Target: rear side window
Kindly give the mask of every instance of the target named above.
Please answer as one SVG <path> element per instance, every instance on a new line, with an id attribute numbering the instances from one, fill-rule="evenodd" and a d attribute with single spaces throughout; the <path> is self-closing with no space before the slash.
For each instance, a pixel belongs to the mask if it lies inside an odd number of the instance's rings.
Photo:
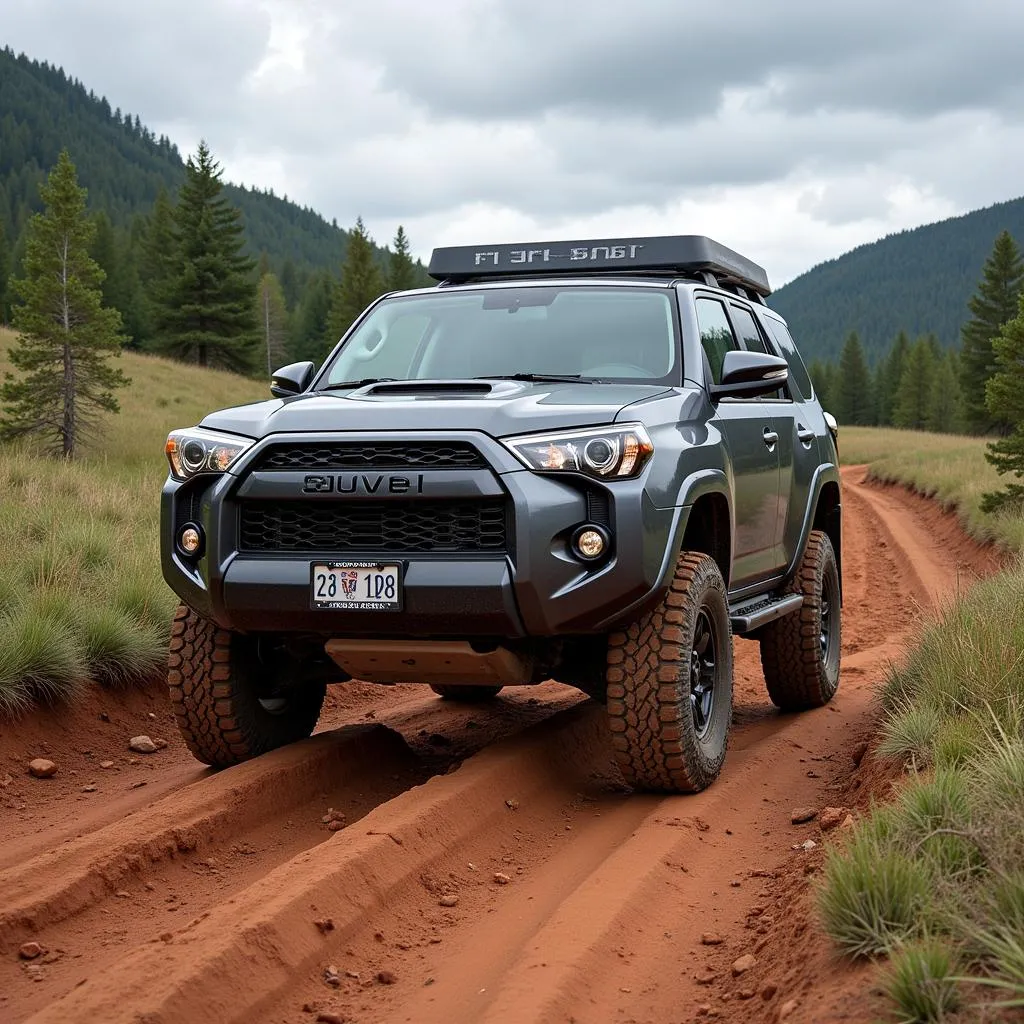
<path id="1" fill-rule="evenodd" d="M 695 307 L 701 338 L 701 344 L 709 364 L 712 383 L 720 384 L 724 357 L 727 352 L 738 347 L 723 304 L 716 300 L 708 298 L 696 298 Z"/>
<path id="2" fill-rule="evenodd" d="M 753 317 L 749 310 L 732 304 L 730 307 L 734 324 L 744 347 L 749 351 L 760 352 L 768 355 L 767 347 L 757 327 Z"/>
<path id="3" fill-rule="evenodd" d="M 808 399 L 813 398 L 813 387 L 806 367 L 786 326 L 780 322 L 770 317 L 764 317 L 763 321 L 779 350 L 788 363 L 790 375 L 789 379 L 790 385 L 798 391 L 801 398 Z"/>

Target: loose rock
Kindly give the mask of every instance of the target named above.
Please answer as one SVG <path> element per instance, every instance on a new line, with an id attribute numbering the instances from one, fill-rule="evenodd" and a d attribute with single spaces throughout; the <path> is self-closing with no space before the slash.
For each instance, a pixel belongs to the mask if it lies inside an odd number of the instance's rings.
<path id="1" fill-rule="evenodd" d="M 743 988 L 737 991 L 737 998 L 741 1000 L 748 1000 L 753 998 L 756 994 L 756 990 L 753 988 Z"/>
<path id="2" fill-rule="evenodd" d="M 376 974 L 376 979 L 380 984 L 387 985 L 392 985 L 396 983 L 397 977 L 391 970 L 381 970 Z"/>
<path id="3" fill-rule="evenodd" d="M 459 901 L 459 896 L 452 894 L 441 895 L 438 901 L 440 906 L 448 908 L 455 907 Z"/>
<path id="4" fill-rule="evenodd" d="M 711 971 L 706 971 L 705 973 L 693 976 L 695 981 L 698 985 L 709 985 L 714 984 L 718 977 L 718 975 Z"/>
<path id="5" fill-rule="evenodd" d="M 761 996 L 765 1001 L 769 1001 L 774 997 L 778 990 L 778 987 L 776 983 L 769 981 L 764 983 L 761 989 Z"/>
<path id="6" fill-rule="evenodd" d="M 519 807 L 519 803 L 517 799 L 511 798 L 505 800 L 506 806 L 511 810 L 517 810 Z"/>
<path id="7" fill-rule="evenodd" d="M 847 814 L 842 823 L 840 827 L 844 830 L 852 828 L 855 824 L 855 820 L 852 814 Z"/>
<path id="8" fill-rule="evenodd" d="M 34 960 L 45 952 L 44 947 L 39 943 L 35 941 L 30 941 L 22 944 L 19 950 L 20 957 L 25 960 Z"/>
<path id="9" fill-rule="evenodd" d="M 129 744 L 129 748 L 135 752 L 148 754 L 156 752 L 159 749 L 156 743 L 147 735 L 138 735 L 130 739 Z"/>
<path id="10" fill-rule="evenodd" d="M 155 738 L 153 741 L 155 746 L 159 749 L 163 749 L 167 747 L 168 743 L 165 739 L 159 738 Z"/>
<path id="11" fill-rule="evenodd" d="M 330 965 L 325 968 L 324 975 L 324 979 L 325 983 L 333 987 L 339 987 L 341 984 L 341 980 L 337 966 Z"/>
<path id="12" fill-rule="evenodd" d="M 822 831 L 829 831 L 841 825 L 848 813 L 846 809 L 841 807 L 833 807 L 829 806 L 822 809 L 819 816 L 819 823 Z"/>
<path id="13" fill-rule="evenodd" d="M 803 807 L 801 808 L 796 808 L 792 811 L 791 818 L 792 824 L 802 824 L 812 821 L 818 814 L 817 808 Z"/>
<path id="14" fill-rule="evenodd" d="M 493 876 L 493 881 L 499 885 L 506 885 L 510 883 L 512 877 L 502 872 L 495 872 Z"/>
<path id="15" fill-rule="evenodd" d="M 320 1024 L 346 1024 L 352 1019 L 345 1014 L 327 1011 L 323 1011 L 317 1014 L 316 1021 Z"/>
<path id="16" fill-rule="evenodd" d="M 37 758 L 30 761 L 28 765 L 28 771 L 33 777 L 43 779 L 53 777 L 57 772 L 57 766 L 53 761 L 42 758 Z"/>
<path id="17" fill-rule="evenodd" d="M 112 760 L 105 760 L 100 762 L 99 767 L 102 769 L 107 770 L 114 767 L 115 762 Z"/>
<path id="18" fill-rule="evenodd" d="M 82 792 L 89 793 L 96 792 L 98 787 L 94 784 L 90 783 L 82 788 Z"/>
<path id="19" fill-rule="evenodd" d="M 799 1005 L 798 1000 L 794 999 L 790 999 L 781 1005 L 778 1015 L 778 1021 L 782 1022 L 789 1018 Z"/>
<path id="20" fill-rule="evenodd" d="M 731 970 L 734 977 L 738 977 L 745 973 L 754 967 L 757 962 L 756 958 L 751 954 L 745 954 L 733 962 Z"/>
<path id="21" fill-rule="evenodd" d="M 314 923 L 318 930 L 323 934 L 334 930 L 334 924 L 331 918 L 316 919 Z"/>
<path id="22" fill-rule="evenodd" d="M 868 743 L 863 741 L 854 748 L 853 755 L 853 762 L 855 766 L 859 767 L 868 749 Z"/>
<path id="23" fill-rule="evenodd" d="M 714 933 L 703 933 L 701 937 L 701 944 L 708 946 L 714 946 L 722 944 L 724 940 L 721 935 Z"/>

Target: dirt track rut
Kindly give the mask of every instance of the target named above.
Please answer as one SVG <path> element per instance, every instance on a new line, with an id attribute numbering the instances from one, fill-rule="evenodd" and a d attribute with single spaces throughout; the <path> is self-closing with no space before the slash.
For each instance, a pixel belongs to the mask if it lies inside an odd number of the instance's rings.
<path id="1" fill-rule="evenodd" d="M 703 1019 L 774 1020 L 784 998 L 799 1003 L 790 1020 L 822 1020 L 807 971 L 772 953 L 772 924 L 750 927 L 752 913 L 770 894 L 765 878 L 800 869 L 791 847 L 818 832 L 789 822 L 793 806 L 832 804 L 849 779 L 852 750 L 871 733 L 874 686 L 924 613 L 992 564 L 948 519 L 901 492 L 868 488 L 857 467 L 844 472 L 844 656 L 841 692 L 830 707 L 802 715 L 780 716 L 767 701 L 754 644 L 737 640 L 736 721 L 724 776 L 706 792 L 692 797 L 631 796 L 612 766 L 602 708 L 553 683 L 500 700 L 497 709 L 452 709 L 417 688 L 360 689 L 310 741 L 218 774 L 191 770 L 182 751 L 157 799 L 146 805 L 134 794 L 85 818 L 79 835 L 47 819 L 0 854 L 0 1021 L 299 1022 L 327 1011 L 357 1022 L 688 1021 Z M 721 963 L 756 948 L 759 966 L 735 981 Z M 16 958 L 19 944 L 38 939 L 50 951 L 34 970 Z M 345 814 L 345 828 L 330 833 L 322 819 L 329 807 Z M 323 981 L 327 965 L 338 967 L 337 987 Z M 702 945 L 705 933 L 715 933 L 721 945 Z"/>

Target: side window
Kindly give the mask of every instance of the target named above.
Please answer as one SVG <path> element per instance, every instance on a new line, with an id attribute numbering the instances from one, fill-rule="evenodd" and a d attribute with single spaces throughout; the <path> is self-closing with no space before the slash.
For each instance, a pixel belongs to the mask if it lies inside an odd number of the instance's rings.
<path id="1" fill-rule="evenodd" d="M 726 352 L 738 347 L 723 304 L 717 300 L 698 297 L 695 302 L 696 313 L 701 336 L 701 343 L 709 364 L 712 382 L 716 384 L 720 383 L 723 363 Z"/>
<path id="2" fill-rule="evenodd" d="M 730 310 L 735 327 L 743 345 L 747 350 L 769 354 L 767 347 L 757 327 L 753 317 L 749 310 L 730 303 Z"/>
<path id="3" fill-rule="evenodd" d="M 789 365 L 791 387 L 804 399 L 810 399 L 813 395 L 813 387 L 806 367 L 786 326 L 770 317 L 764 317 L 763 321 L 781 353 Z"/>

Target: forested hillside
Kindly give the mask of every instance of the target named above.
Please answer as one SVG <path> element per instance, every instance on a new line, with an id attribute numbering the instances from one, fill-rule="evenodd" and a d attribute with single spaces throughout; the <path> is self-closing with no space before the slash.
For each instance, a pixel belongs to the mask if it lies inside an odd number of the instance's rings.
<path id="1" fill-rule="evenodd" d="M 959 346 L 961 327 L 969 316 L 967 304 L 997 236 L 1005 229 L 1016 239 L 1024 239 L 1024 197 L 954 218 L 889 236 L 813 268 L 774 293 L 767 302 L 790 321 L 801 348 L 809 359 L 837 360 L 847 335 L 857 331 L 869 363 L 876 364 L 901 330 L 909 335 L 934 334 L 944 348 Z"/>
<path id="2" fill-rule="evenodd" d="M 17 55 L 8 48 L 0 50 L 0 221 L 12 246 L 20 237 L 28 217 L 40 207 L 38 186 L 65 146 L 75 163 L 81 184 L 89 190 L 89 209 L 104 212 L 116 228 L 128 228 L 135 214 L 148 214 L 162 185 L 172 194 L 184 180 L 184 159 L 170 139 L 155 136 L 135 115 L 116 109 L 58 68 Z M 290 259 L 300 271 L 307 268 L 337 268 L 343 259 L 348 233 L 326 221 L 316 212 L 265 191 L 228 185 L 226 197 L 242 211 L 248 250 L 254 257 L 266 250 L 275 269 Z"/>

